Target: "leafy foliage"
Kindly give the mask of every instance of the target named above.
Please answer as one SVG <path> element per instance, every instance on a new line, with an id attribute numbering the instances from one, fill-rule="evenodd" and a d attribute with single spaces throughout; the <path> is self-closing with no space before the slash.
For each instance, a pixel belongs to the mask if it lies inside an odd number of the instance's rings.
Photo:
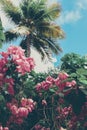
<path id="1" fill-rule="evenodd" d="M 71 101 L 73 105 L 75 108 L 75 112 L 76 110 L 78 114 L 80 109 L 84 103 L 86 99 L 85 100 L 85 96 L 87 96 L 87 58 L 85 56 L 81 56 L 77 54 L 73 53 L 69 54 L 65 54 L 65 56 L 61 58 L 62 63 L 61 66 L 61 70 L 63 70 L 67 72 L 73 80 L 74 78 L 77 83 L 78 92 L 78 96 L 74 96 L 77 94 L 74 93 L 74 95 L 72 93 L 71 96 L 67 97 L 69 101 Z M 76 98 L 74 100 L 73 96 L 74 97 Z M 75 104 L 77 104 L 76 107 L 75 106 Z M 78 101 L 78 105 L 77 103 Z"/>

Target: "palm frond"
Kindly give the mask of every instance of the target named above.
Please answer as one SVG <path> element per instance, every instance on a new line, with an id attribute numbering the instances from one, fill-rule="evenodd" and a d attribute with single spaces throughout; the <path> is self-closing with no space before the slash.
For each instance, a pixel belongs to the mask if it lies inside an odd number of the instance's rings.
<path id="1" fill-rule="evenodd" d="M 7 42 L 12 41 L 18 38 L 19 37 L 18 34 L 10 32 L 11 31 L 7 31 L 6 33 L 5 31 L 5 37 L 6 37 L 5 41 Z"/>
<path id="2" fill-rule="evenodd" d="M 44 44 L 42 44 L 44 43 L 38 40 L 40 39 L 34 38 L 33 41 L 33 46 L 41 55 L 42 60 L 46 58 L 48 58 L 51 62 L 52 58 L 51 55 L 52 57 L 50 50 L 46 48 L 48 47 Z"/>
<path id="3" fill-rule="evenodd" d="M 17 34 L 22 36 L 27 35 L 31 34 L 30 33 L 29 28 L 28 28 L 25 26 L 18 26 L 13 29 L 9 31 L 12 33 Z"/>
<path id="4" fill-rule="evenodd" d="M 23 13 L 24 18 L 30 19 L 34 20 L 39 18 L 37 17 L 40 17 L 43 13 L 42 9 L 43 10 L 45 10 L 45 1 L 47 0 L 32 1 L 34 0 L 30 1 L 32 0 L 23 0 L 20 7 L 21 7 L 21 9 Z"/>
<path id="5" fill-rule="evenodd" d="M 40 47 L 44 49 L 44 54 L 45 52 L 44 56 L 45 58 L 45 56 L 48 57 L 49 60 L 52 60 L 52 54 L 56 54 L 56 55 L 60 53 L 61 51 L 62 53 L 62 50 L 59 45 L 60 44 L 57 44 L 54 40 L 46 38 L 47 37 L 42 37 L 38 36 L 37 38 L 37 36 L 33 36 L 33 39 L 32 44 L 35 48 Z M 42 57 L 43 57 L 43 56 L 42 55 Z"/>
<path id="6" fill-rule="evenodd" d="M 41 19 L 50 21 L 54 21 L 57 17 L 58 19 L 58 17 L 60 14 L 61 9 L 59 4 L 57 3 L 55 4 L 54 4 L 49 7 L 45 9 L 45 11 L 42 16 L 37 19 L 36 22 L 38 23 Z"/>
<path id="7" fill-rule="evenodd" d="M 20 44 L 21 48 L 25 50 L 25 55 L 27 55 L 27 46 L 26 42 L 27 40 L 25 36 L 24 40 L 23 38 Z"/>
<path id="8" fill-rule="evenodd" d="M 48 47 L 51 51 L 51 53 L 53 53 L 57 55 L 61 52 L 62 52 L 62 49 L 59 44 L 54 41 L 56 40 L 45 38 L 43 39 L 48 43 Z"/>
<path id="9" fill-rule="evenodd" d="M 58 3 L 54 3 L 49 7 L 48 8 L 47 12 L 48 14 L 50 19 L 53 20 L 59 17 L 60 16 L 61 8 L 60 4 Z"/>
<path id="10" fill-rule="evenodd" d="M 2 8 L 7 15 L 17 24 L 20 22 L 21 17 L 21 13 L 20 9 L 13 4 L 10 0 L 0 0 L 0 4 L 2 5 Z"/>
<path id="11" fill-rule="evenodd" d="M 51 23 L 51 24 L 48 22 L 43 22 L 45 21 L 41 22 L 36 25 L 38 29 L 38 32 L 41 32 L 39 33 L 47 37 L 58 38 L 60 38 L 58 39 L 64 38 L 65 35 L 63 31 L 58 25 L 54 24 Z"/>

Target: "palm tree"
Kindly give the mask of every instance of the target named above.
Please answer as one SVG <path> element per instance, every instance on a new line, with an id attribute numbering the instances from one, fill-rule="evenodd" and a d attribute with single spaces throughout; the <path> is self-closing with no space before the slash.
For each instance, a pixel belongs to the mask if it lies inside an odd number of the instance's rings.
<path id="1" fill-rule="evenodd" d="M 46 4 L 47 0 L 21 0 L 21 2 L 19 5 L 19 6 L 14 5 L 10 0 L 1 0 L 0 2 L 2 5 L 4 11 L 7 15 L 15 24 L 16 25 L 14 29 L 11 29 L 5 32 L 7 42 L 8 41 L 9 41 L 19 37 L 23 38 L 22 39 L 21 44 L 20 42 L 21 47 L 25 49 L 26 51 L 27 56 L 30 56 L 30 48 L 31 46 L 35 47 L 38 52 L 42 55 L 42 58 L 47 57 L 50 59 L 52 53 L 57 54 L 61 51 L 61 49 L 58 43 L 57 44 L 57 40 L 62 38 L 64 37 L 64 33 L 58 25 L 54 24 L 53 20 L 54 21 L 59 16 L 60 12 L 60 6 L 58 3 L 54 4 L 52 4 L 49 8 Z"/>

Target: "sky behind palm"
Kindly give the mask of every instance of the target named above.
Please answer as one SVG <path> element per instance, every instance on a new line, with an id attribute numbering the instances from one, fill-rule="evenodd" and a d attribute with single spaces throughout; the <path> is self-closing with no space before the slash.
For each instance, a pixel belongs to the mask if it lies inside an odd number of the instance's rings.
<path id="1" fill-rule="evenodd" d="M 56 66 L 59 62 L 60 57 L 61 57 L 66 53 L 70 53 L 72 52 L 77 53 L 81 55 L 86 55 L 87 53 L 87 0 L 54 0 L 51 2 L 60 2 L 62 9 L 61 15 L 59 19 L 58 18 L 56 22 L 60 25 L 61 25 L 61 26 L 64 31 L 66 35 L 65 39 L 60 41 L 59 41 L 61 48 L 62 46 L 63 52 L 59 55 L 61 56 L 57 56 L 58 62 L 56 62 Z"/>

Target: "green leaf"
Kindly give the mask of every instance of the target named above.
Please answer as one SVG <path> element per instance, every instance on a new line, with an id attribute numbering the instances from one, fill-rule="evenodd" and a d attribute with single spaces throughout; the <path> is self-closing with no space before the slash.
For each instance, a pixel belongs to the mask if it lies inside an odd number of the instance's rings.
<path id="1" fill-rule="evenodd" d="M 77 77 L 77 74 L 76 73 L 72 73 L 71 75 L 70 73 L 70 77 Z"/>
<path id="2" fill-rule="evenodd" d="M 87 89 L 80 88 L 80 89 L 87 97 Z"/>
<path id="3" fill-rule="evenodd" d="M 0 104 L 5 101 L 4 96 L 0 94 Z"/>
<path id="4" fill-rule="evenodd" d="M 85 75 L 86 77 L 87 73 L 87 69 L 81 68 L 82 69 L 77 69 L 76 73 L 81 75 Z"/>
<path id="5" fill-rule="evenodd" d="M 0 48 L 2 48 L 2 43 L 0 39 Z"/>
<path id="6" fill-rule="evenodd" d="M 53 93 L 57 92 L 56 91 L 55 89 L 51 88 L 48 90 Z"/>
<path id="7" fill-rule="evenodd" d="M 85 85 L 87 85 L 87 79 L 83 79 L 79 78 L 79 81 Z"/>

